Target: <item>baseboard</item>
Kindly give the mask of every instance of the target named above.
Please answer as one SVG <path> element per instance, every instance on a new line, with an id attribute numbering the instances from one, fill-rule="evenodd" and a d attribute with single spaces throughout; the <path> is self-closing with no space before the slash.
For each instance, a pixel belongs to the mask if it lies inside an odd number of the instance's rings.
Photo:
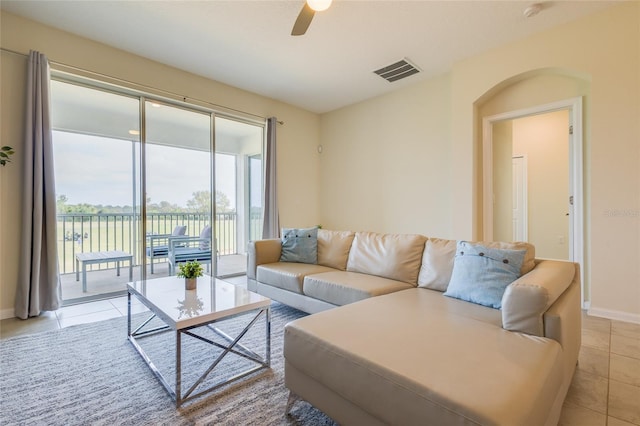
<path id="1" fill-rule="evenodd" d="M 627 322 L 631 323 L 640 324 L 640 314 L 636 314 L 627 312 L 611 310 L 594 307 L 590 307 L 587 311 L 588 315 L 606 318 L 619 321 Z"/>
<path id="2" fill-rule="evenodd" d="M 11 308 L 7 309 L 4 309 L 0 310 L 0 320 L 11 318 L 14 318 L 15 316 L 15 309 Z"/>

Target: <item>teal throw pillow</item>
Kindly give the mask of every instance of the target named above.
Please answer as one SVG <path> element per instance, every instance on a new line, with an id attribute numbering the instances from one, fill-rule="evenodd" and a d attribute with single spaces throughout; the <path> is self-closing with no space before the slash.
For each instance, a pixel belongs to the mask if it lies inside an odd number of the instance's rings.
<path id="1" fill-rule="evenodd" d="M 286 228 L 282 228 L 282 249 L 280 262 L 291 262 L 317 264 L 317 239 L 318 227 L 304 229 Z"/>
<path id="2" fill-rule="evenodd" d="M 521 276 L 520 272 L 526 251 L 491 248 L 458 240 L 452 275 L 447 290 L 443 295 L 498 309 L 501 309 L 501 300 L 507 286 Z"/>

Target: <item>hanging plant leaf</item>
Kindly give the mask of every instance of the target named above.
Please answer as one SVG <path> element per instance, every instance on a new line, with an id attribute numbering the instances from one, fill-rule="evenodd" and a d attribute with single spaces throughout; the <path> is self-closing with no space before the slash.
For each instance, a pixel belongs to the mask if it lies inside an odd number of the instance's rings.
<path id="1" fill-rule="evenodd" d="M 2 146 L 0 149 L 0 165 L 5 166 L 7 162 L 8 163 L 11 162 L 10 157 L 12 155 L 15 153 L 12 147 L 8 146 Z"/>

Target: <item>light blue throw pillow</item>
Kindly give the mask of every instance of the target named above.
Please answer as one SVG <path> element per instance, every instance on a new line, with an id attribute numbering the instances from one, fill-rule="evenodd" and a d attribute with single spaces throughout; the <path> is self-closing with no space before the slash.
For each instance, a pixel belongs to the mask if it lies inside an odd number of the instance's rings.
<path id="1" fill-rule="evenodd" d="M 286 228 L 282 228 L 282 249 L 280 262 L 293 262 L 300 263 L 317 264 L 317 239 L 318 227 L 304 229 Z"/>
<path id="2" fill-rule="evenodd" d="M 444 295 L 497 309 L 501 309 L 501 300 L 507 286 L 521 276 L 520 272 L 526 251 L 522 250 L 495 249 L 463 241 L 458 241 L 453 270 L 450 282 Z"/>

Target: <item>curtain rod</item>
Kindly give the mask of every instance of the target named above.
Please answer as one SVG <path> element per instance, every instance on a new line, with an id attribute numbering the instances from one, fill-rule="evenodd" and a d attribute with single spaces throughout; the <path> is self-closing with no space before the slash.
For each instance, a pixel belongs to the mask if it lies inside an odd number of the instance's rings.
<path id="1" fill-rule="evenodd" d="M 91 75 L 108 79 L 134 86 L 139 88 L 139 90 L 148 90 L 160 92 L 173 97 L 180 99 L 184 102 L 190 101 L 212 106 L 212 107 L 252 116 L 262 119 L 267 119 L 259 115 L 227 107 L 193 97 L 190 97 L 162 89 L 157 88 L 134 82 L 120 78 L 111 76 L 93 71 L 55 61 L 49 60 L 50 64 L 63 67 Z M 27 57 L 30 55 L 2 47 L 0 47 L 0 51 L 20 56 Z M 276 120 L 276 122 L 281 125 L 285 125 L 284 121 Z"/>

